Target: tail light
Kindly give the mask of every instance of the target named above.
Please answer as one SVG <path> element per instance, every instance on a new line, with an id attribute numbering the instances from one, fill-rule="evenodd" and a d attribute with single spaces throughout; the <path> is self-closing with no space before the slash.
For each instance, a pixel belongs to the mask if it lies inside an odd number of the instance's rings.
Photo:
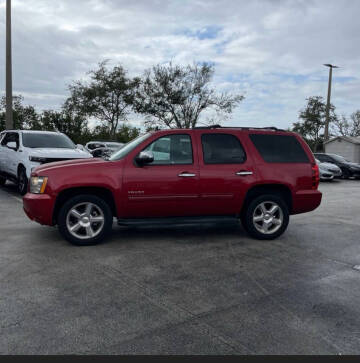
<path id="1" fill-rule="evenodd" d="M 315 163 L 316 164 L 312 164 L 312 189 L 317 191 L 320 180 L 319 169 L 319 168 L 317 164 Z"/>

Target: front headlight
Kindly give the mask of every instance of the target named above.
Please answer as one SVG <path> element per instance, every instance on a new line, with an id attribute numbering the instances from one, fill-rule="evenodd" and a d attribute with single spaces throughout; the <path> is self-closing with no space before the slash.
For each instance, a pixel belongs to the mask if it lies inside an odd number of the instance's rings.
<path id="1" fill-rule="evenodd" d="M 46 161 L 46 158 L 34 156 L 29 156 L 29 159 L 30 161 L 42 163 Z"/>
<path id="2" fill-rule="evenodd" d="M 30 180 L 30 193 L 39 194 L 43 194 L 47 185 L 48 177 L 31 177 Z"/>

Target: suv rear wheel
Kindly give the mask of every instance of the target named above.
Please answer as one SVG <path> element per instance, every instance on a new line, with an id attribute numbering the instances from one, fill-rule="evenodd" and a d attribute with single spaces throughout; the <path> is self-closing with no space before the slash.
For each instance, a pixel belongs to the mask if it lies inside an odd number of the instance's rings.
<path id="1" fill-rule="evenodd" d="M 63 237 L 73 244 L 80 246 L 94 245 L 102 242 L 111 229 L 113 221 L 113 216 L 109 205 L 102 199 L 96 196 L 90 195 L 78 195 L 66 201 L 59 211 L 58 220 L 58 228 Z"/>
<path id="2" fill-rule="evenodd" d="M 257 239 L 266 240 L 274 239 L 281 235 L 287 228 L 289 221 L 289 213 L 287 205 L 283 199 L 280 196 L 268 194 L 270 195 L 262 195 L 252 200 L 249 204 L 242 218 L 242 222 L 247 232 L 253 237 Z"/>

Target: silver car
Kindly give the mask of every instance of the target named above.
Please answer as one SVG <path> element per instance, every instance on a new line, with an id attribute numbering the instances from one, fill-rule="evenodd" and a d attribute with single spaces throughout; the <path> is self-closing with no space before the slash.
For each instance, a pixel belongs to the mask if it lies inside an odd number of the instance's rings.
<path id="1" fill-rule="evenodd" d="M 335 177 L 338 178 L 342 176 L 342 172 L 340 168 L 337 165 L 325 162 L 323 163 L 316 159 L 316 162 L 319 168 L 320 178 L 321 181 L 329 180 L 327 181 L 334 179 Z"/>

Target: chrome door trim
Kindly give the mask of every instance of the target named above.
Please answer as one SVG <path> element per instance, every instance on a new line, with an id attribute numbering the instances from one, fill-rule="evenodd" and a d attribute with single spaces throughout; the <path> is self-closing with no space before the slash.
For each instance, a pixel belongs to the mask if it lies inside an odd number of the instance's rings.
<path id="1" fill-rule="evenodd" d="M 253 172 L 251 171 L 241 171 L 234 173 L 239 176 L 253 175 Z"/>

